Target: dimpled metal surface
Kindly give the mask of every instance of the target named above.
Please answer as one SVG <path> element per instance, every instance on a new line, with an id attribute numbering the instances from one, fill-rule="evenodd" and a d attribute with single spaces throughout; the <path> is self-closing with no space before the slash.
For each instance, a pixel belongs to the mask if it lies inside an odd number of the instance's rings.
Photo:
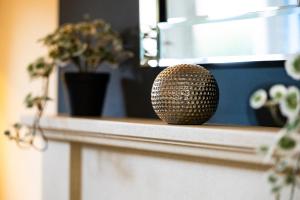
<path id="1" fill-rule="evenodd" d="M 218 106 L 219 94 L 217 83 L 212 74 L 207 70 L 201 66 L 188 64 L 182 64 L 169 67 L 162 71 L 156 78 L 152 86 L 151 99 L 153 108 L 160 119 L 170 124 L 201 124 L 207 121 L 215 112 Z"/>

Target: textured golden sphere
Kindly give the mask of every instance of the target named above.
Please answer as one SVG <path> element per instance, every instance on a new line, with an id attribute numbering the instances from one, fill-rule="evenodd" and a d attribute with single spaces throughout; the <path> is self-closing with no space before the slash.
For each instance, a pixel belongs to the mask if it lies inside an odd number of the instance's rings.
<path id="1" fill-rule="evenodd" d="M 179 65 L 171 66 L 162 71 L 156 78 L 152 86 L 151 97 L 152 105 L 154 110 L 160 119 L 170 124 L 201 124 L 209 120 L 216 110 L 218 105 L 219 96 L 219 92 L 216 80 L 210 72 L 201 66 L 188 64 L 183 64 Z"/>

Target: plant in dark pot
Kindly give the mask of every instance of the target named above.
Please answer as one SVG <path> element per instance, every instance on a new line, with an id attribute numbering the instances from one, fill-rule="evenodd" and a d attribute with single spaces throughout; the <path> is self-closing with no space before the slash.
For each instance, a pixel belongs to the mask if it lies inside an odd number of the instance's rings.
<path id="1" fill-rule="evenodd" d="M 262 126 L 277 127 L 283 127 L 287 121 L 287 118 L 281 113 L 280 108 L 279 101 L 281 97 L 285 92 L 286 88 L 286 86 L 281 84 L 276 84 L 269 88 L 269 95 L 264 88 L 256 91 L 255 95 L 253 95 L 251 103 L 251 107 L 254 108 L 254 112 L 256 120 L 258 125 Z M 259 105 L 262 104 L 263 102 L 263 105 Z"/>
<path id="2" fill-rule="evenodd" d="M 48 48 L 50 57 L 61 65 L 71 65 L 75 66 L 78 72 L 66 72 L 64 79 L 68 90 L 71 110 L 71 115 L 78 116 L 100 116 L 102 111 L 102 107 L 109 78 L 109 74 L 101 73 L 95 73 L 98 68 L 105 62 L 112 63 L 114 66 L 131 56 L 131 53 L 123 50 L 122 42 L 118 34 L 112 30 L 111 26 L 102 20 L 96 20 L 92 21 L 86 21 L 73 24 L 66 24 L 61 27 L 41 40 Z"/>
<path id="3" fill-rule="evenodd" d="M 47 55 L 39 58 L 29 65 L 27 70 L 31 78 L 42 80 L 43 86 L 42 94 L 34 96 L 30 93 L 25 99 L 25 103 L 27 107 L 36 109 L 36 114 L 31 128 L 23 128 L 21 124 L 17 123 L 12 127 L 13 131 L 9 130 L 4 132 L 10 139 L 15 140 L 18 145 L 23 146 L 32 146 L 40 150 L 46 149 L 46 142 L 42 146 L 36 139 L 38 135 L 45 141 L 47 141 L 39 124 L 47 103 L 51 99 L 48 96 L 49 78 L 55 67 L 69 67 L 72 72 L 65 72 L 63 78 L 65 81 L 69 95 L 71 111 L 71 115 L 76 116 L 100 116 L 102 111 L 102 107 L 110 74 L 97 72 L 98 68 L 107 62 L 110 66 L 115 67 L 119 64 L 132 56 L 132 53 L 123 49 L 122 41 L 118 33 L 112 30 L 111 25 L 102 20 L 98 19 L 63 25 L 53 32 L 40 40 L 45 47 L 49 50 Z"/>

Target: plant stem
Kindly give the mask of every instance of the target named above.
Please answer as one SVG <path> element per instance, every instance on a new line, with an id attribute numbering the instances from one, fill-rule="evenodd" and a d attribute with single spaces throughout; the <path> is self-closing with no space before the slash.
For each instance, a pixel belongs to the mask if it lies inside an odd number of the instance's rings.
<path id="1" fill-rule="evenodd" d="M 43 151 L 47 149 L 47 138 L 46 138 L 42 129 L 40 126 L 40 120 L 44 112 L 47 102 L 49 86 L 49 77 L 46 77 L 44 81 L 44 93 L 42 97 L 44 99 L 43 103 L 40 108 L 39 110 L 38 108 L 36 115 L 35 114 L 35 119 L 32 126 L 33 127 L 32 132 L 33 137 L 32 144 L 35 149 Z M 34 143 L 34 138 L 36 135 L 36 131 L 39 130 L 42 137 L 45 142 L 45 146 L 41 147 L 43 148 L 38 148 Z"/>
<path id="2" fill-rule="evenodd" d="M 279 125 L 284 124 L 284 123 L 278 116 L 276 112 L 276 108 L 275 105 L 270 105 L 268 106 L 273 119 L 274 119 L 275 123 Z"/>
<path id="3" fill-rule="evenodd" d="M 40 122 L 41 118 L 42 117 L 45 110 L 48 99 L 49 83 L 49 74 L 48 76 L 44 76 L 42 77 L 43 85 L 43 93 L 41 97 L 39 97 L 40 99 L 36 104 L 36 108 L 37 108 L 31 128 L 31 132 L 28 133 L 23 136 L 22 137 L 19 133 L 19 129 L 16 130 L 16 136 L 11 136 L 10 139 L 14 139 L 19 147 L 25 148 L 24 144 L 28 144 L 29 145 L 25 147 L 30 147 L 31 146 L 37 150 L 40 151 L 44 151 L 47 149 L 48 145 L 48 141 L 45 135 L 43 130 L 40 126 Z M 36 145 L 35 141 L 37 133 L 37 131 L 38 131 L 44 142 L 43 146 L 40 147 Z M 28 135 L 31 136 L 28 141 L 28 138 L 27 140 Z"/>
<path id="4" fill-rule="evenodd" d="M 296 166 L 293 171 L 293 178 L 294 176 L 295 180 L 294 179 L 291 187 L 290 197 L 289 200 L 293 200 L 294 198 L 295 191 L 296 181 L 296 177 L 299 171 L 300 165 L 300 156 L 299 154 L 296 162 Z"/>
<path id="5" fill-rule="evenodd" d="M 280 193 L 276 193 L 275 196 L 275 200 L 280 200 Z"/>
<path id="6" fill-rule="evenodd" d="M 78 69 L 79 71 L 83 71 L 82 68 L 79 57 L 72 57 L 71 59 L 74 64 Z"/>
<path id="7" fill-rule="evenodd" d="M 85 72 L 88 72 L 88 67 L 86 59 L 85 60 Z"/>

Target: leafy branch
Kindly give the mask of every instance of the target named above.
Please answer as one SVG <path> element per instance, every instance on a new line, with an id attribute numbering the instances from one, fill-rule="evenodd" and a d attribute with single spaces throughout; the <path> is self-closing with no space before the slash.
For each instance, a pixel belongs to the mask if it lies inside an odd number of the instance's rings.
<path id="1" fill-rule="evenodd" d="M 300 186 L 300 91 L 298 87 L 292 86 L 287 87 L 281 84 L 276 84 L 271 87 L 268 94 L 264 89 L 260 89 L 254 92 L 250 98 L 250 106 L 255 109 L 259 109 L 262 107 L 270 108 L 273 115 L 272 109 L 278 106 L 281 113 L 287 120 L 285 126 L 280 130 L 274 143 L 270 146 L 265 146 L 261 148 L 266 156 L 266 160 L 273 160 L 274 162 L 269 174 L 268 179 L 273 193 L 276 200 L 280 200 L 282 188 L 290 187 L 290 193 L 289 200 L 294 200 L 295 189 Z M 300 54 L 295 54 L 285 62 L 285 70 L 289 76 L 296 80 L 300 80 Z"/>
<path id="2" fill-rule="evenodd" d="M 10 139 L 15 141 L 17 145 L 23 148 L 31 146 L 38 150 L 43 151 L 47 149 L 48 143 L 43 130 L 40 126 L 40 120 L 43 114 L 46 107 L 47 102 L 51 100 L 48 96 L 49 84 L 49 77 L 54 67 L 54 63 L 48 62 L 43 58 L 38 58 L 36 61 L 29 65 L 27 69 L 28 73 L 32 79 L 41 79 L 43 83 L 43 92 L 41 96 L 33 96 L 31 93 L 26 96 L 24 102 L 27 108 L 34 108 L 36 112 L 33 123 L 31 129 L 24 127 L 19 123 L 14 124 L 13 128 L 14 132 L 7 130 L 4 134 Z"/>

